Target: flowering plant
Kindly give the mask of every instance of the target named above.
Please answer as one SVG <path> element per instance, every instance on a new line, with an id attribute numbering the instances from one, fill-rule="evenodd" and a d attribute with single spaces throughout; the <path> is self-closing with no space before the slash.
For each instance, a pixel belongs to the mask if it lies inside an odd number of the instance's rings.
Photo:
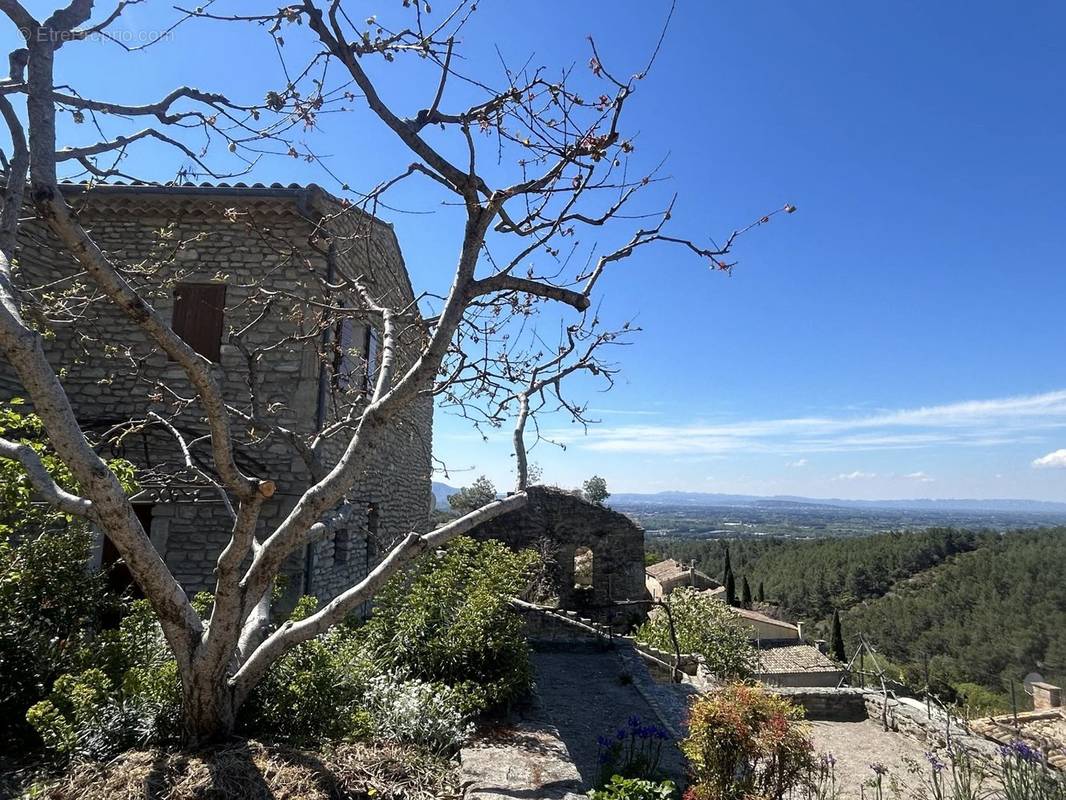
<path id="1" fill-rule="evenodd" d="M 753 797 L 779 800 L 804 783 L 814 769 L 813 748 L 802 708 L 784 698 L 767 693 L 761 687 L 734 684 L 700 697 L 692 704 L 689 722 L 689 734 L 680 747 L 688 759 L 693 778 L 692 796 L 701 800 L 746 800 Z"/>
<path id="2" fill-rule="evenodd" d="M 1003 800 L 1066 800 L 1066 780 L 1048 770 L 1043 753 L 1021 740 L 1017 740 L 1000 748 L 1000 776 L 1003 787 Z"/>
<path id="3" fill-rule="evenodd" d="M 612 776 L 649 780 L 657 778 L 661 761 L 663 744 L 669 737 L 665 730 L 655 725 L 643 725 L 638 715 L 629 717 L 627 726 L 618 728 L 612 736 L 598 736 L 600 775 L 599 787 L 607 786 Z"/>

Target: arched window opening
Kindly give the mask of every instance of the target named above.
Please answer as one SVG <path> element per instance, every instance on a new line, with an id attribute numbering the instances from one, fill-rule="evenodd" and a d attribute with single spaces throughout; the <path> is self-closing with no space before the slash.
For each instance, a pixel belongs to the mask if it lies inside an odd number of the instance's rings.
<path id="1" fill-rule="evenodd" d="M 575 549 L 574 564 L 574 585 L 576 589 L 584 589 L 591 588 L 593 584 L 593 563 L 594 557 L 592 549 L 588 547 L 582 546 Z"/>

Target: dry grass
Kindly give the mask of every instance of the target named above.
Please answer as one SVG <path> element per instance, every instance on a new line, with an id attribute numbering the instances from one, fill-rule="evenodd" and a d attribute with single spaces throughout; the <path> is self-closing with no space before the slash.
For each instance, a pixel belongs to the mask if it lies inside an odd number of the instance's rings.
<path id="1" fill-rule="evenodd" d="M 40 782 L 25 796 L 53 800 L 350 800 L 424 800 L 459 797 L 457 765 L 415 749 L 385 744 L 352 743 L 312 751 L 248 740 L 196 753 L 154 750 L 129 752 L 107 764 L 80 763 L 59 777 Z M 0 796 L 17 796 L 14 784 L 0 785 Z"/>

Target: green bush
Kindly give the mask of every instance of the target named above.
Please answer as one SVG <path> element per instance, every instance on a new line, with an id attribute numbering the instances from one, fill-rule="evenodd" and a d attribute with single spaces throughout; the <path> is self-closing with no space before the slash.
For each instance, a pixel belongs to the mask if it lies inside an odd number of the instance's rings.
<path id="1" fill-rule="evenodd" d="M 669 623 L 672 619 L 680 650 L 683 654 L 696 653 L 702 655 L 709 670 L 719 678 L 745 678 L 753 674 L 758 665 L 758 653 L 749 640 L 749 634 L 739 623 L 739 617 L 729 606 L 690 587 L 681 587 L 672 592 L 665 600 L 669 610 L 655 609 L 647 622 L 638 629 L 636 636 L 638 640 L 665 651 L 674 652 L 674 646 Z"/>
<path id="2" fill-rule="evenodd" d="M 378 671 L 365 655 L 357 635 L 348 626 L 338 626 L 321 636 L 296 646 L 275 663 L 241 709 L 240 726 L 249 733 L 269 732 L 272 737 L 299 742 L 356 737 L 370 729 L 370 722 L 362 705 L 366 684 Z M 304 618 L 315 610 L 318 601 L 306 596 L 299 601 L 290 618 L 296 620 Z"/>
<path id="3" fill-rule="evenodd" d="M 374 614 L 363 630 L 368 654 L 384 671 L 396 671 L 424 681 L 446 684 L 462 692 L 467 712 L 474 713 L 502 706 L 527 693 L 533 677 L 521 620 L 508 601 L 524 590 L 537 557 L 530 551 L 516 553 L 496 541 L 480 542 L 461 536 L 442 550 L 421 556 L 407 573 L 390 581 L 376 600 Z"/>
<path id="4" fill-rule="evenodd" d="M 26 713 L 26 719 L 38 734 L 47 749 L 62 757 L 78 756 L 108 758 L 129 747 L 174 740 L 180 731 L 180 688 L 176 663 L 171 656 L 153 611 L 147 601 L 140 600 L 131 604 L 118 629 L 103 632 L 95 643 L 94 654 L 100 666 L 59 676 L 52 686 L 47 698 L 31 706 Z"/>
<path id="5" fill-rule="evenodd" d="M 671 781 L 656 782 L 647 780 L 628 778 L 615 774 L 603 788 L 590 792 L 588 796 L 589 800 L 675 800 L 678 796 L 678 790 L 675 784 Z"/>
<path id="6" fill-rule="evenodd" d="M 64 515 L 39 502 L 20 463 L 0 458 L 0 731 L 13 742 L 30 734 L 25 722 L 26 709 L 46 696 L 58 676 L 70 672 L 80 672 L 92 663 L 90 641 L 102 616 L 116 607 L 117 599 L 108 592 L 104 575 L 87 570 L 94 534 L 83 520 Z M 0 435 L 33 447 L 53 479 L 66 490 L 76 491 L 76 484 L 66 467 L 45 446 L 42 426 L 36 415 L 23 413 L 18 400 L 0 408 Z M 128 462 L 114 460 L 110 465 L 128 488 L 133 488 L 133 471 Z"/>

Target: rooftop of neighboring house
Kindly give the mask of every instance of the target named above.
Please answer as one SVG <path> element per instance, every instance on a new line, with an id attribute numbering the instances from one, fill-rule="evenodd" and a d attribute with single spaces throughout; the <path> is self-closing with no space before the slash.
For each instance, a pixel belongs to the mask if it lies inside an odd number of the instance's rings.
<path id="1" fill-rule="evenodd" d="M 691 574 L 697 575 L 701 582 L 717 586 L 718 582 L 698 570 L 674 559 L 667 559 L 646 567 L 645 571 L 648 576 L 660 582 L 666 582 L 685 577 Z"/>
<path id="2" fill-rule="evenodd" d="M 750 609 L 738 607 L 734 607 L 734 611 L 742 618 L 754 622 L 764 623 L 793 631 L 798 636 L 800 631 L 799 626 L 770 616 L 761 612 Z"/>
<path id="3" fill-rule="evenodd" d="M 1062 689 L 1044 682 L 1037 682 L 1031 685 L 1034 705 L 1033 711 L 1002 715 L 974 721 L 970 724 L 973 730 L 1003 745 L 1010 745 L 1018 740 L 1048 754 L 1048 764 L 1059 769 L 1066 770 L 1066 708 L 1062 704 Z"/>
<path id="4" fill-rule="evenodd" d="M 760 672 L 770 674 L 806 673 L 815 672 L 837 672 L 842 670 L 841 666 L 833 661 L 813 645 L 796 644 L 772 646 L 760 649 Z"/>

